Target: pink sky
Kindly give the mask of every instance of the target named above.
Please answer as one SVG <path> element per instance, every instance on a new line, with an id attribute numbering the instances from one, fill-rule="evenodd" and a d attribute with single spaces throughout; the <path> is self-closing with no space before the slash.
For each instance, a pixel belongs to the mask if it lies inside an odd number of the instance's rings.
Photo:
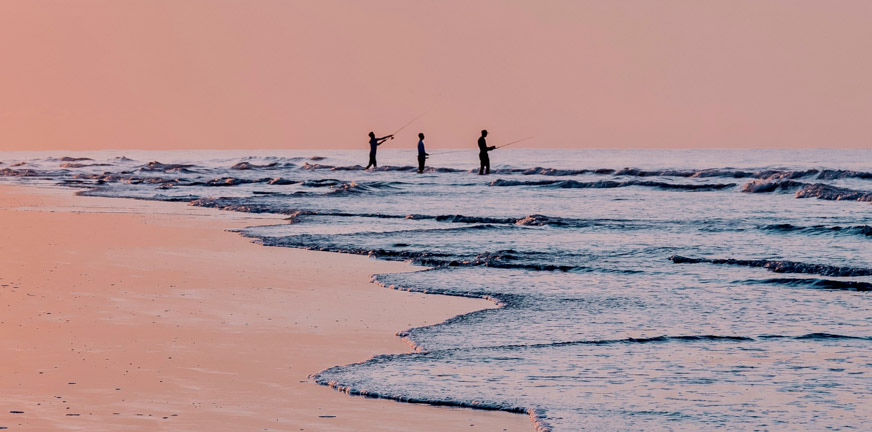
<path id="1" fill-rule="evenodd" d="M 386 135 L 422 112 L 429 113 L 400 134 L 392 146 L 413 148 L 418 130 L 427 133 L 430 147 L 474 147 L 479 130 L 486 127 L 494 144 L 534 135 L 524 146 L 584 148 L 739 147 L 870 147 L 872 139 L 872 1 L 733 0 L 717 1 L 539 1 L 435 0 L 431 1 L 155 0 L 1 0 L 0 5 L 0 149 L 222 149 L 365 148 L 369 130 Z"/>

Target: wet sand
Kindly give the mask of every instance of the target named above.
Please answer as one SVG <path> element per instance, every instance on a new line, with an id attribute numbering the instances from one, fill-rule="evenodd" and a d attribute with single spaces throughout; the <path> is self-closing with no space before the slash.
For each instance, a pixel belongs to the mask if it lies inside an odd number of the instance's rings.
<path id="1" fill-rule="evenodd" d="M 335 365 L 362 361 L 376 354 L 412 351 L 394 333 L 409 327 L 436 323 L 455 315 L 493 306 L 484 300 L 432 296 L 388 290 L 369 283 L 370 273 L 413 270 L 407 264 L 376 261 L 365 257 L 259 246 L 226 229 L 283 222 L 280 217 L 229 213 L 182 204 L 73 196 L 70 190 L 0 185 L 0 427 L 21 431 L 72 430 L 105 431 L 185 430 L 190 431 L 532 431 L 527 415 L 408 404 L 349 396 L 308 381 L 309 375 Z"/>

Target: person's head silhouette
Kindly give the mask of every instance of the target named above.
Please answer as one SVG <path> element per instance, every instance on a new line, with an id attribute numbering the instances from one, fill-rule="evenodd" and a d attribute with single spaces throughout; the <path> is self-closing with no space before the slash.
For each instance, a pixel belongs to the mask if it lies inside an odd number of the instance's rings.
<path id="1" fill-rule="evenodd" d="M 419 139 L 422 139 L 423 141 L 424 137 L 425 137 L 423 133 L 419 133 L 418 135 Z"/>
<path id="2" fill-rule="evenodd" d="M 374 131 L 373 133 L 372 131 L 368 134 L 370 138 L 374 138 L 375 136 Z"/>
<path id="3" fill-rule="evenodd" d="M 486 130 L 482 130 L 481 133 L 483 137 L 486 137 L 488 135 L 488 131 Z"/>

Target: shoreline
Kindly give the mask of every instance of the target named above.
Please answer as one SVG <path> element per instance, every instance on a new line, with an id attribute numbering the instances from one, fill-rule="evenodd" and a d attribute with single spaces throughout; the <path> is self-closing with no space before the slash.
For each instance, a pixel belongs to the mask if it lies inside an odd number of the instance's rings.
<path id="1" fill-rule="evenodd" d="M 311 381 L 308 377 L 332 366 L 364 361 L 376 354 L 414 352 L 395 332 L 408 328 L 438 323 L 457 315 L 495 306 L 489 300 L 430 295 L 388 289 L 369 282 L 369 274 L 416 270 L 406 263 L 378 261 L 362 256 L 286 248 L 266 248 L 228 230 L 281 221 L 283 216 L 236 213 L 166 202 L 75 196 L 70 188 L 0 184 L 0 263 L 0 343 L 6 353 L 0 382 L 0 426 L 13 430 L 248 430 L 399 431 L 465 430 L 533 431 L 528 415 L 403 403 L 391 400 L 351 397 Z"/>

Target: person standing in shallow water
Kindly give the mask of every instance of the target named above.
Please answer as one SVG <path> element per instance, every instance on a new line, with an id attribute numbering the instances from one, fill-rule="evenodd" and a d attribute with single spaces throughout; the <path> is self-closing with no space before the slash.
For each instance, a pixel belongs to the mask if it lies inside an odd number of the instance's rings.
<path id="1" fill-rule="evenodd" d="M 417 146 L 418 154 L 418 163 L 419 165 L 417 173 L 423 173 L 425 165 L 425 162 L 429 154 L 425 152 L 424 141 L 423 143 L 424 137 L 424 133 L 418 133 L 419 141 Z"/>
<path id="2" fill-rule="evenodd" d="M 481 130 L 481 136 L 478 140 L 478 146 L 480 151 L 479 156 L 481 165 L 479 174 L 481 175 L 490 174 L 490 162 L 488 152 L 497 148 L 493 146 L 488 147 L 486 142 L 487 130 Z"/>
<path id="3" fill-rule="evenodd" d="M 369 169 L 371 167 L 377 168 L 376 155 L 378 146 L 388 139 L 393 139 L 393 135 L 389 135 L 380 138 L 376 138 L 374 132 L 371 131 L 369 134 L 370 140 L 369 139 L 370 149 L 369 158 L 369 162 L 365 169 Z"/>

